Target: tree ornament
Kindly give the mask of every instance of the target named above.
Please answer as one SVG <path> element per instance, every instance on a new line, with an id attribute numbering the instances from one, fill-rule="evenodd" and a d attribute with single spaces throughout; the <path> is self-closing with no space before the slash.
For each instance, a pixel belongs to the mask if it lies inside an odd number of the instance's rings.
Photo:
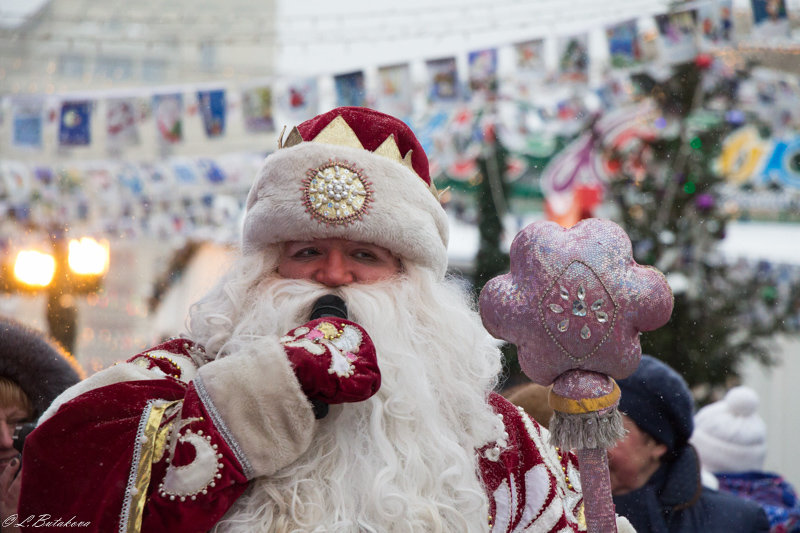
<path id="1" fill-rule="evenodd" d="M 713 57 L 709 54 L 705 53 L 701 53 L 696 56 L 695 60 L 695 64 L 698 69 L 702 70 L 706 70 L 710 68 L 713 62 Z"/>

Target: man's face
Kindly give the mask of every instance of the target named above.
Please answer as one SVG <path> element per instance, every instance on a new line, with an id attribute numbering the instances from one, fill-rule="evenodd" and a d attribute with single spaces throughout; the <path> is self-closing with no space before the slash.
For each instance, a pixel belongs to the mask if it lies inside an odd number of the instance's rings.
<path id="1" fill-rule="evenodd" d="M 29 421 L 31 413 L 27 412 L 23 407 L 16 404 L 0 407 L 0 468 L 5 467 L 12 458 L 16 457 L 19 453 L 13 446 L 13 442 L 12 438 L 16 425 Z"/>
<path id="2" fill-rule="evenodd" d="M 621 495 L 642 488 L 659 467 L 661 458 L 667 450 L 666 445 L 659 443 L 648 434 L 640 429 L 628 416 L 623 415 L 623 424 L 628 433 L 624 438 L 618 441 L 614 447 L 608 450 L 609 468 L 611 482 L 612 494 Z"/>
<path id="3" fill-rule="evenodd" d="M 402 271 L 401 261 L 385 248 L 372 244 L 342 239 L 319 239 L 310 241 L 290 241 L 285 243 L 281 252 L 277 271 L 280 276 L 291 279 L 304 279 L 314 281 L 330 287 L 336 287 L 353 283 L 367 283 L 381 280 L 394 276 Z"/>

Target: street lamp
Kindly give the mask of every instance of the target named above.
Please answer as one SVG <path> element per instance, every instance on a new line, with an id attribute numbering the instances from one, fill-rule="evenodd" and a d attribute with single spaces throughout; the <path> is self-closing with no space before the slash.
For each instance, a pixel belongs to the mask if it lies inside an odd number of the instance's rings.
<path id="1" fill-rule="evenodd" d="M 13 270 L 14 278 L 23 285 L 33 288 L 43 288 L 49 285 L 53 279 L 56 267 L 55 259 L 52 255 L 36 250 L 22 250 L 17 254 L 14 264 Z"/>
<path id="2" fill-rule="evenodd" d="M 48 297 L 47 310 L 47 318 L 50 334 L 64 346 L 70 353 L 74 352 L 76 332 L 77 314 L 74 298 L 75 294 L 89 294 L 99 290 L 103 276 L 107 273 L 109 266 L 109 245 L 107 241 L 99 241 L 89 237 L 84 237 L 67 241 L 61 232 L 56 232 L 50 235 L 50 252 L 39 249 L 23 249 L 17 253 L 12 268 L 13 276 L 7 276 L 8 267 L 4 265 L 3 289 L 10 292 L 46 292 Z"/>

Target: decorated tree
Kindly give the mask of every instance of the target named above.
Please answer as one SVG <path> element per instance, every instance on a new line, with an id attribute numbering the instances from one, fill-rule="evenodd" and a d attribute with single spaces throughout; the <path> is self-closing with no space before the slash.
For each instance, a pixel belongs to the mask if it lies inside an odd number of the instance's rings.
<path id="1" fill-rule="evenodd" d="M 490 126 L 484 133 L 484 141 L 483 150 L 477 160 L 478 176 L 475 194 L 477 205 L 477 222 L 479 234 L 479 246 L 476 256 L 473 283 L 475 294 L 479 295 L 484 285 L 493 278 L 508 271 L 509 265 L 509 254 L 501 249 L 503 233 L 502 217 L 507 211 L 509 187 L 505 176 L 508 152 L 495 134 L 494 128 Z M 523 377 L 519 366 L 516 347 L 512 344 L 503 345 L 505 385 L 512 385 Z"/>
<path id="2" fill-rule="evenodd" d="M 736 207 L 724 200 L 724 178 L 716 170 L 714 164 L 725 136 L 741 124 L 736 112 L 736 86 L 731 79 L 710 74 L 711 58 L 701 55 L 693 62 L 674 66 L 672 75 L 660 81 L 643 74 L 635 78 L 639 90 L 657 103 L 655 135 L 623 151 L 605 146 L 612 171 L 606 198 L 614 208 L 614 215 L 630 236 L 636 262 L 653 265 L 665 273 L 674 291 L 674 310 L 668 324 L 655 331 L 643 334 L 641 340 L 643 351 L 664 360 L 683 374 L 702 403 L 737 381 L 740 364 L 750 357 L 766 364 L 771 362 L 772 339 L 774 335 L 788 330 L 800 304 L 800 291 L 795 283 L 794 294 L 776 290 L 774 276 L 777 270 L 769 265 L 733 264 L 721 256 L 717 246 L 725 236 L 727 224 L 736 213 Z"/>

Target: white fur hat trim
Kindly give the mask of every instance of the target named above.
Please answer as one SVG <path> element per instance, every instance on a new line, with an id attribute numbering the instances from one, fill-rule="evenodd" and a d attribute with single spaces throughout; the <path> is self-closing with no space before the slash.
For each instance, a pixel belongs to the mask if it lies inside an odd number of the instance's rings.
<path id="1" fill-rule="evenodd" d="M 442 278 L 447 268 L 448 220 L 442 207 L 421 178 L 408 168 L 383 156 L 355 148 L 318 143 L 304 142 L 292 147 L 281 149 L 267 157 L 248 195 L 243 233 L 243 253 L 255 253 L 280 242 L 333 238 L 367 242 L 386 248 L 404 260 L 432 270 Z M 312 179 L 332 164 L 341 166 L 343 175 L 352 180 L 357 202 L 343 206 L 339 216 L 336 209 L 320 205 Z"/>

